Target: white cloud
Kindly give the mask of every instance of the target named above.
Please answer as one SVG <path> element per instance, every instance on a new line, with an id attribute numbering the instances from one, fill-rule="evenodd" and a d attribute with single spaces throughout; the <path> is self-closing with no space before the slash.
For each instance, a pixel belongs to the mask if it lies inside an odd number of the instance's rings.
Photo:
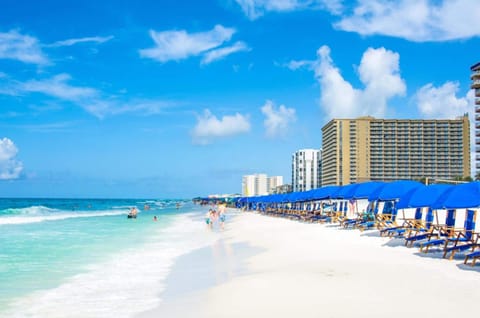
<path id="1" fill-rule="evenodd" d="M 46 46 L 52 47 L 71 46 L 76 44 L 81 43 L 91 42 L 100 44 L 109 41 L 114 38 L 113 36 L 99 37 L 101 36 L 97 36 L 93 37 L 75 38 L 54 42 L 56 43 L 54 43 Z"/>
<path id="2" fill-rule="evenodd" d="M 351 117 L 356 117 L 362 115 L 369 115 L 382 117 L 386 114 L 388 100 L 396 96 L 404 95 L 406 90 L 406 86 L 399 73 L 399 54 L 382 48 L 374 49 L 369 47 L 363 54 L 358 70 L 360 80 L 364 85 L 363 89 L 354 88 L 351 83 L 345 80 L 342 76 L 339 69 L 335 67 L 330 55 L 330 48 L 327 46 L 322 46 L 317 52 L 318 59 L 314 63 L 314 71 L 321 88 L 320 104 L 328 116 L 340 118 Z"/>
<path id="3" fill-rule="evenodd" d="M 17 179 L 20 175 L 20 174 L 23 169 L 23 165 L 20 161 L 16 160 L 16 156 L 18 152 L 18 150 L 14 143 L 8 138 L 0 139 L 0 180 Z"/>
<path id="4" fill-rule="evenodd" d="M 265 13 L 270 11 L 275 12 L 284 12 L 309 9 L 326 9 L 333 13 L 338 13 L 342 7 L 342 0 L 236 0 L 244 13 L 249 19 L 254 20 L 264 15 Z"/>
<path id="5" fill-rule="evenodd" d="M 286 64 L 282 65 L 294 71 L 303 68 L 312 68 L 314 65 L 315 64 L 311 62 L 313 61 L 301 60 L 292 60 Z"/>
<path id="6" fill-rule="evenodd" d="M 284 105 L 280 105 L 276 110 L 274 103 L 268 99 L 265 104 L 261 108 L 262 113 L 265 115 L 264 125 L 266 130 L 266 135 L 271 138 L 285 135 L 288 129 L 288 125 L 296 120 L 296 112 L 294 108 L 288 108 Z"/>
<path id="7" fill-rule="evenodd" d="M 151 30 L 150 35 L 154 41 L 156 46 L 152 48 L 144 49 L 140 50 L 140 56 L 146 58 L 150 58 L 158 61 L 164 63 L 172 60 L 176 61 L 199 55 L 220 46 L 225 42 L 229 41 L 236 30 L 232 28 L 226 28 L 221 25 L 216 25 L 212 30 L 204 32 L 193 33 L 189 34 L 186 30 L 174 31 L 168 31 L 158 32 Z"/>
<path id="8" fill-rule="evenodd" d="M 32 36 L 20 34 L 17 30 L 12 30 L 5 33 L 0 33 L 0 59 L 10 59 L 17 60 L 24 63 L 43 65 L 49 64 L 49 60 L 42 51 L 38 40 Z"/>
<path id="9" fill-rule="evenodd" d="M 420 88 L 415 95 L 415 99 L 420 113 L 424 116 L 430 118 L 445 118 L 452 119 L 462 115 L 469 112 L 472 117 L 474 115 L 473 108 L 473 103 L 467 96 L 461 97 L 456 96 L 459 89 L 459 82 L 447 82 L 437 88 L 430 83 Z"/>
<path id="10" fill-rule="evenodd" d="M 442 41 L 468 38 L 480 35 L 480 1 L 476 0 L 402 0 L 395 1 L 374 0 L 359 0 L 351 16 L 343 16 L 339 22 L 335 24 L 336 28 L 347 31 L 352 31 L 364 35 L 372 35 L 377 34 L 398 37 L 413 41 Z"/>
<path id="11" fill-rule="evenodd" d="M 439 87 L 436 87 L 430 83 L 425 85 L 418 90 L 414 96 L 414 100 L 416 103 L 420 114 L 426 118 L 434 118 L 453 119 L 468 113 L 471 125 L 470 134 L 470 148 L 475 150 L 475 130 L 473 125 L 475 120 L 474 95 L 474 90 L 469 90 L 465 96 L 457 96 L 460 86 L 458 82 L 452 82 L 448 81 Z M 471 175 L 474 176 L 476 168 L 475 167 L 476 162 L 475 157 L 475 153 L 471 151 Z"/>
<path id="12" fill-rule="evenodd" d="M 81 87 L 73 86 L 67 83 L 71 78 L 71 76 L 67 74 L 64 73 L 57 75 L 50 79 L 38 80 L 30 80 L 19 85 L 19 89 L 24 92 L 33 92 L 40 93 L 68 101 L 78 102 L 84 99 L 95 97 L 99 94 L 97 90 L 89 87 Z"/>
<path id="13" fill-rule="evenodd" d="M 238 52 L 246 51 L 250 51 L 251 50 L 244 42 L 240 41 L 239 41 L 234 44 L 234 45 L 212 50 L 206 53 L 203 58 L 201 62 L 201 64 L 208 64 L 215 61 L 223 58 L 231 54 Z"/>
<path id="14" fill-rule="evenodd" d="M 50 78 L 39 80 L 31 80 L 26 82 L 20 83 L 8 90 L 0 91 L 0 94 L 16 95 L 16 96 L 27 93 L 39 93 L 56 99 L 62 102 L 69 102 L 82 108 L 89 113 L 99 118 L 103 118 L 109 115 L 119 115 L 129 113 L 133 113 L 145 115 L 160 114 L 165 108 L 173 106 L 173 102 L 158 100 L 152 100 L 132 99 L 130 100 L 120 99 L 116 96 L 106 94 L 101 91 L 94 88 L 83 86 L 75 86 L 68 83 L 71 81 L 71 75 L 63 73 Z"/>
<path id="15" fill-rule="evenodd" d="M 192 132 L 193 142 L 197 144 L 206 144 L 211 143 L 213 139 L 235 135 L 248 132 L 250 131 L 250 123 L 248 117 L 237 113 L 234 115 L 227 115 L 219 119 L 207 109 L 206 109 L 202 115 L 197 117 L 197 123 Z"/>

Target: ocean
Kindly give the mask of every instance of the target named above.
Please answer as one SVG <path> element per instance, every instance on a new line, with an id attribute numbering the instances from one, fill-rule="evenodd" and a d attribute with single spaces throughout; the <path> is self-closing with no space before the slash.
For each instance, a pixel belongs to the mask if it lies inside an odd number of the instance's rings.
<path id="1" fill-rule="evenodd" d="M 0 317 L 130 317 L 155 307 L 161 302 L 161 293 L 164 288 L 165 280 L 177 257 L 211 244 L 216 238 L 212 231 L 207 230 L 204 221 L 205 208 L 194 206 L 190 201 L 168 200 L 44 199 L 0 199 Z M 127 219 L 129 208 L 136 206 L 139 211 L 137 219 Z M 154 216 L 158 216 L 158 221 L 153 221 Z M 145 204 L 151 208 L 145 210 Z"/>

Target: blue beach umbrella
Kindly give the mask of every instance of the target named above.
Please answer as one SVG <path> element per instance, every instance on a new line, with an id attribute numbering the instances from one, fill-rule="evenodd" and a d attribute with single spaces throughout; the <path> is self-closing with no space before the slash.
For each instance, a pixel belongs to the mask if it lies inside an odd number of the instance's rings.
<path id="1" fill-rule="evenodd" d="M 364 182 L 366 183 L 361 183 L 357 184 L 357 187 L 350 193 L 348 193 L 348 197 L 346 197 L 347 199 L 351 198 L 352 199 L 366 199 L 373 193 L 383 187 L 387 183 L 379 182 Z"/>
<path id="2" fill-rule="evenodd" d="M 443 194 L 454 186 L 450 185 L 440 184 L 433 184 L 435 185 L 423 186 L 419 187 L 413 191 L 402 197 L 400 199 L 397 206 L 399 209 L 410 208 L 425 207 L 429 207 L 433 205 Z"/>
<path id="3" fill-rule="evenodd" d="M 335 194 L 334 200 L 335 199 L 348 199 L 352 198 L 352 195 L 356 189 L 361 185 L 359 184 L 351 184 L 342 186 L 341 187 Z"/>
<path id="4" fill-rule="evenodd" d="M 450 189 L 442 194 L 439 198 L 432 206 L 432 208 L 441 209 L 473 208 L 480 207 L 480 182 L 477 181 L 454 186 Z"/>
<path id="5" fill-rule="evenodd" d="M 379 191 L 376 191 L 370 195 L 368 199 L 371 201 L 373 200 L 386 201 L 395 200 L 399 199 L 419 187 L 423 186 L 423 184 L 419 182 L 413 181 L 397 181 L 385 184 Z"/>
<path id="6" fill-rule="evenodd" d="M 336 192 L 340 190 L 340 186 L 327 186 L 313 190 L 311 194 L 310 200 L 321 200 L 330 199 L 334 196 Z"/>

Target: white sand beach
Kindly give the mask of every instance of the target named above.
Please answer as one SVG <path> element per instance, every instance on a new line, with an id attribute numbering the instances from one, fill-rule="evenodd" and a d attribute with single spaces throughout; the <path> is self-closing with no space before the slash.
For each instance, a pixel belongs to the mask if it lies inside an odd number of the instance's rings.
<path id="1" fill-rule="evenodd" d="M 440 253 L 419 254 L 418 248 L 405 248 L 402 240 L 379 237 L 377 231 L 346 230 L 330 224 L 312 224 L 265 216 L 252 213 L 243 213 L 229 220 L 224 232 L 220 234 L 223 253 L 216 253 L 212 245 L 211 262 L 200 263 L 200 269 L 192 262 L 190 270 L 196 271 L 200 277 L 209 272 L 212 277 L 211 284 L 180 293 L 171 293 L 157 309 L 140 315 L 140 317 L 348 317 L 403 317 L 407 315 L 414 317 L 439 317 L 473 315 L 478 308 L 477 302 L 480 297 L 480 267 L 463 266 L 463 255 L 451 261 L 442 259 Z M 190 269 L 178 270 L 173 283 Z M 245 254 L 245 248 L 236 248 L 243 245 L 255 250 Z"/>

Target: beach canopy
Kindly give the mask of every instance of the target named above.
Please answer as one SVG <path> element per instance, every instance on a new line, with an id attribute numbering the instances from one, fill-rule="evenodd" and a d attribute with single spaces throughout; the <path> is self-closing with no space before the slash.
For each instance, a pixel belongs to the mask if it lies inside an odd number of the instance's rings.
<path id="1" fill-rule="evenodd" d="M 396 207 L 400 209 L 409 208 L 413 208 L 430 207 L 447 191 L 453 187 L 453 185 L 439 184 L 433 184 L 435 185 L 422 186 L 417 188 L 406 195 L 401 197 Z"/>
<path id="2" fill-rule="evenodd" d="M 326 186 L 313 190 L 310 194 L 309 200 L 313 201 L 315 200 L 319 200 L 332 199 L 335 195 L 341 188 L 341 186 Z"/>
<path id="3" fill-rule="evenodd" d="M 366 182 L 364 183 L 359 183 L 356 188 L 354 188 L 352 192 L 349 192 L 345 199 L 366 199 L 374 192 L 381 188 L 386 184 L 382 182 Z"/>
<path id="4" fill-rule="evenodd" d="M 448 190 L 443 193 L 439 198 L 432 206 L 432 208 L 437 209 L 450 209 L 471 208 L 475 208 L 480 207 L 480 182 L 476 181 L 472 182 L 453 186 Z"/>
<path id="5" fill-rule="evenodd" d="M 415 181 L 401 180 L 403 181 L 398 181 L 386 183 L 380 188 L 375 191 L 368 197 L 369 201 L 379 200 L 380 201 L 386 201 L 395 200 L 399 199 L 419 187 L 423 186 L 423 184 L 419 182 Z"/>
<path id="6" fill-rule="evenodd" d="M 348 184 L 350 185 L 345 185 L 340 187 L 340 188 L 334 195 L 334 199 L 348 199 L 352 198 L 352 195 L 355 190 L 361 185 L 359 184 Z"/>

